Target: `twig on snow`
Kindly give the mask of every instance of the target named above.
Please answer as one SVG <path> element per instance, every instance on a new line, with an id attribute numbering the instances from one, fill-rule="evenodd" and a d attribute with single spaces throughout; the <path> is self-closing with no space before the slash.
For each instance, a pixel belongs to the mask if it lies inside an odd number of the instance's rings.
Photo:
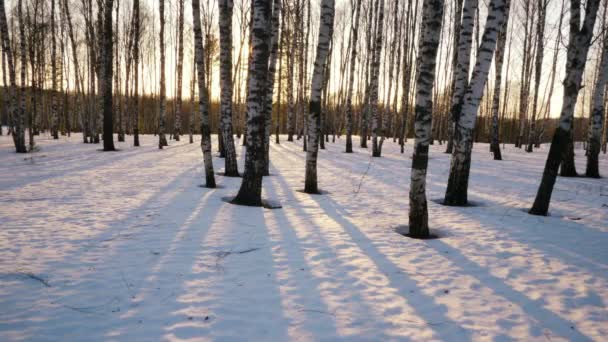
<path id="1" fill-rule="evenodd" d="M 47 287 L 51 287 L 51 286 L 48 282 L 48 281 L 32 273 L 26 272 L 21 272 L 21 274 L 31 279 L 38 281 Z"/>
<path id="2" fill-rule="evenodd" d="M 371 168 L 372 164 L 373 158 L 371 155 L 367 166 L 367 167 L 365 171 L 362 175 L 360 179 L 359 183 L 356 190 L 354 192 L 354 196 L 352 197 L 356 197 L 360 191 L 363 182 Z"/>

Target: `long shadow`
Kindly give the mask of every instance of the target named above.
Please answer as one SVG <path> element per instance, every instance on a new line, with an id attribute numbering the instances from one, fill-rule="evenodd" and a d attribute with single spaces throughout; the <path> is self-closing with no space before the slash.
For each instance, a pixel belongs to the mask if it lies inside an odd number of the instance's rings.
<path id="1" fill-rule="evenodd" d="M 434 303 L 436 298 L 426 295 L 421 291 L 412 292 L 407 290 L 419 287 L 418 283 L 414 280 L 410 278 L 396 265 L 375 247 L 373 241 L 368 238 L 359 228 L 343 217 L 348 216 L 347 212 L 340 213 L 337 208 L 337 204 L 330 199 L 322 202 L 316 197 L 310 196 L 328 216 L 339 224 L 358 246 L 384 274 L 390 274 L 389 280 L 390 286 L 398 290 L 399 294 L 409 302 L 418 316 L 423 318 L 429 326 L 441 324 L 442 325 L 452 325 L 456 327 L 460 327 L 459 323 L 450 319 L 446 316 L 447 311 L 445 306 L 436 304 L 430 309 L 423 311 L 416 309 L 422 307 L 429 307 L 429 303 Z M 455 338 L 454 332 L 447 329 L 434 329 L 440 340 L 450 340 Z M 467 335 L 467 339 L 470 339 L 470 332 L 464 331 Z"/>
<path id="2" fill-rule="evenodd" d="M 131 286 L 126 285 L 125 274 L 117 274 L 113 271 L 106 271 L 105 275 L 114 273 L 112 279 L 102 279 L 96 278 L 100 273 L 98 269 L 108 267 L 108 263 L 138 263 L 142 260 L 150 260 L 156 256 L 144 248 L 148 245 L 139 240 L 148 236 L 139 234 L 146 229 L 167 229 L 154 227 L 156 218 L 154 214 L 147 214 L 145 218 L 138 215 L 154 211 L 162 200 L 158 197 L 165 195 L 174 202 L 180 202 L 180 198 L 195 194 L 197 198 L 201 190 L 196 186 L 197 178 L 189 179 L 183 176 L 199 165 L 195 165 L 175 175 L 176 177 L 139 206 L 129 211 L 127 215 L 128 219 L 118 219 L 107 223 L 107 228 L 104 232 L 93 237 L 70 241 L 71 244 L 79 247 L 67 252 L 62 258 L 42 264 L 43 272 L 51 275 L 48 281 L 52 287 L 44 289 L 46 295 L 41 297 L 39 293 L 31 294 L 29 298 L 14 298 L 15 315 L 6 317 L 21 322 L 10 326 L 12 331 L 29 330 L 38 336 L 63 336 L 66 331 L 71 331 L 76 336 L 87 336 L 88 325 L 78 325 L 78 319 L 70 319 L 71 315 L 89 315 L 93 317 L 108 316 L 115 312 L 128 297 Z M 139 253 L 129 260 L 113 259 L 120 249 L 138 248 Z M 44 301 L 47 297 L 52 305 L 43 305 L 47 310 L 42 310 L 39 304 L 23 310 L 18 309 L 20 302 L 29 300 L 37 302 Z M 168 193 L 180 183 L 185 183 L 194 188 L 196 192 Z M 104 291 L 119 287 L 116 291 L 121 294 L 104 297 Z M 104 286 L 96 286 L 99 281 L 104 282 Z M 38 320 L 45 323 L 41 327 Z"/>
<path id="3" fill-rule="evenodd" d="M 508 227 L 501 228 L 499 233 L 520 243 L 541 251 L 548 256 L 556 257 L 564 262 L 581 268 L 590 270 L 593 274 L 599 276 L 608 281 L 608 262 L 602 258 L 602 253 L 608 244 L 608 234 L 586 226 L 576 221 L 566 221 L 559 217 L 541 217 L 529 215 L 524 208 L 513 208 L 503 207 L 506 211 L 502 216 L 497 211 L 495 218 L 487 215 L 477 215 L 473 212 L 462 211 L 461 214 L 478 222 L 484 227 L 497 227 L 492 230 L 498 230 L 496 218 L 500 217 L 499 225 Z M 546 230 L 550 226 L 550 233 Z M 550 221 L 555 221 L 554 225 Z"/>
<path id="4" fill-rule="evenodd" d="M 147 150 L 141 149 L 134 149 L 129 151 L 107 152 L 102 152 L 95 150 L 86 151 L 84 156 L 89 157 L 92 153 L 96 158 L 92 161 L 87 158 L 75 158 L 67 160 L 61 158 L 57 158 L 56 163 L 64 163 L 68 162 L 74 166 L 58 170 L 51 170 L 46 175 L 29 179 L 24 178 L 20 180 L 11 180 L 11 184 L 3 185 L 0 191 L 8 191 L 32 184 L 46 181 L 57 178 L 62 178 L 83 172 L 103 167 L 109 167 L 117 164 L 134 156 L 148 155 L 153 158 L 154 162 L 158 162 L 163 159 L 173 157 L 173 153 L 163 153 L 156 149 L 151 149 Z M 181 144 L 171 147 L 175 148 L 182 147 L 190 147 L 189 150 L 199 146 L 195 144 Z M 150 161 L 146 159 L 138 160 L 134 166 Z M 45 161 L 48 164 L 53 163 Z"/>
<path id="5" fill-rule="evenodd" d="M 482 275 L 475 278 L 486 287 L 491 289 L 496 293 L 511 301 L 520 305 L 523 311 L 538 321 L 542 322 L 554 332 L 569 340 L 589 340 L 591 339 L 573 328 L 574 324 L 551 311 L 544 308 L 544 302 L 540 300 L 533 300 L 505 284 L 504 280 L 492 275 L 487 269 L 482 267 L 465 257 L 460 251 L 440 240 L 433 240 L 432 243 L 427 244 L 428 247 L 435 249 L 438 253 L 450 255 L 450 259 L 463 269 L 473 269 L 473 274 Z M 387 273 L 395 273 L 397 267 L 387 259 L 373 246 L 373 242 L 364 234 L 360 230 L 357 226 L 344 218 L 348 213 L 339 213 L 337 208 L 337 204 L 330 199 L 324 203 L 332 205 L 322 206 L 327 214 L 342 225 L 359 245 L 368 255 L 372 256 L 382 270 Z M 422 301 L 426 302 L 433 299 L 429 297 Z M 543 336 L 539 331 L 539 336 Z M 315 201 L 319 200 L 313 197 Z"/>
<path id="6" fill-rule="evenodd" d="M 477 279 L 485 286 L 492 289 L 497 293 L 520 306 L 522 310 L 553 332 L 560 335 L 563 339 L 574 341 L 590 341 L 591 339 L 575 329 L 573 329 L 574 323 L 567 320 L 559 316 L 554 312 L 544 308 L 546 304 L 543 300 L 533 300 L 505 284 L 503 280 L 493 275 L 485 268 L 472 261 L 462 254 L 459 250 L 440 240 L 435 240 L 433 244 L 429 244 L 429 247 L 434 249 L 439 253 L 444 253 L 447 251 L 456 264 L 460 265 L 464 269 L 473 270 L 473 273 L 479 275 Z"/>
<path id="7" fill-rule="evenodd" d="M 294 287 L 294 296 L 299 298 L 289 298 L 302 306 L 298 314 L 306 316 L 305 322 L 317 322 L 313 327 L 309 324 L 304 324 L 304 328 L 308 328 L 308 333 L 314 336 L 312 338 L 318 340 L 321 336 L 314 337 L 315 331 L 333 331 L 337 333 L 337 329 L 335 319 L 331 314 L 327 315 L 330 311 L 326 304 L 320 299 L 321 295 L 318 290 L 318 283 L 310 284 L 315 278 L 307 266 L 303 248 L 300 243 L 299 239 L 295 233 L 295 227 L 286 216 L 285 209 L 272 211 L 272 214 L 277 222 L 276 228 L 280 237 L 281 244 L 294 244 L 289 248 L 282 249 L 286 259 L 284 267 L 288 270 L 290 283 L 285 285 L 290 288 Z M 265 189 L 270 197 L 277 198 L 279 194 L 275 188 L 274 183 L 279 181 L 273 179 L 265 183 Z M 287 195 L 293 189 L 287 188 L 283 183 L 283 194 L 293 198 L 293 194 Z M 281 266 L 275 261 L 275 268 L 278 272 Z M 298 324 L 297 320 L 293 318 L 294 322 L 290 324 Z"/>
<path id="8" fill-rule="evenodd" d="M 182 281 L 180 295 L 174 299 L 177 305 L 171 313 L 170 321 L 165 330 L 165 338 L 187 339 L 208 336 L 213 339 L 225 340 L 240 339 L 247 337 L 259 337 L 265 340 L 286 340 L 288 324 L 280 304 L 280 293 L 272 265 L 271 249 L 276 247 L 270 243 L 265 227 L 264 209 L 260 208 L 234 206 L 220 201 L 223 211 L 216 219 L 211 230 L 207 232 L 204 240 L 198 240 L 200 247 L 198 257 L 192 258 L 192 265 Z"/>
<path id="9" fill-rule="evenodd" d="M 170 315 L 175 308 L 172 304 L 183 289 L 182 282 L 189 277 L 192 271 L 192 267 L 200 250 L 200 241 L 203 241 L 222 204 L 212 190 L 207 192 L 198 201 L 192 212 L 180 211 L 182 205 L 189 200 L 195 200 L 195 193 L 183 198 L 176 198 L 167 208 L 177 220 L 172 220 L 170 225 L 158 228 L 172 232 L 168 234 L 153 237 L 151 243 L 144 243 L 147 245 L 155 243 L 151 252 L 152 261 L 144 266 L 147 270 L 138 268 L 137 272 L 142 272 L 138 278 L 140 282 L 137 286 L 128 281 L 132 276 L 126 275 L 130 297 L 124 305 L 127 309 L 118 323 L 108 329 L 107 335 L 117 335 L 123 337 L 143 334 L 138 337 L 153 336 L 160 339 L 164 331 L 163 326 L 167 324 L 167 319 L 172 320 L 180 319 L 175 315 Z M 138 247 L 139 241 L 132 246 L 123 246 L 124 250 L 129 252 Z M 149 315 L 150 311 L 154 311 L 155 315 Z M 186 322 L 188 317 L 182 317 Z M 182 215 L 175 215 L 175 211 Z M 145 256 L 144 250 L 141 255 Z"/>
<path id="10" fill-rule="evenodd" d="M 438 324 L 445 324 L 456 323 L 451 321 L 445 317 L 445 308 L 439 305 L 435 311 L 437 315 L 427 315 L 419 313 L 416 309 L 416 303 L 421 303 L 413 298 L 415 298 L 425 302 L 426 307 L 433 299 L 422 295 L 422 297 L 413 295 L 405 290 L 405 286 L 411 288 L 415 287 L 415 283 L 407 278 L 402 284 L 396 284 L 387 276 L 390 282 L 391 287 L 396 290 L 398 296 L 402 297 L 412 308 L 416 312 L 417 316 L 422 318 L 425 322 L 421 321 L 405 320 L 404 323 L 417 323 L 430 329 L 443 339 L 446 340 L 454 336 L 446 332 L 433 329 L 433 325 Z M 345 278 L 340 281 L 344 284 L 350 284 L 357 285 L 361 280 L 351 275 L 348 271 L 353 266 L 343 263 L 335 252 L 332 247 L 328 257 L 335 261 L 336 265 L 332 264 L 338 274 L 342 274 Z M 380 265 L 370 252 L 370 249 L 363 245 L 357 240 L 357 236 L 351 235 L 352 239 L 362 252 L 368 256 L 372 264 L 378 267 L 381 272 L 387 275 L 396 271 L 396 268 L 390 271 Z M 350 289 L 342 289 L 340 293 L 347 290 L 355 294 L 351 296 L 352 300 L 364 306 L 362 312 L 350 312 L 351 316 L 353 314 L 364 317 L 369 315 L 373 310 L 366 308 L 368 303 L 362 298 L 357 289 Z M 310 233 L 316 235 L 318 239 L 328 244 L 321 230 L 316 225 L 310 224 L 314 229 Z M 299 217 L 306 217 L 312 215 L 303 210 L 296 204 L 293 208 Z M 280 187 L 289 189 L 288 185 L 282 177 L 276 177 L 276 180 Z M 387 335 L 383 331 L 380 335 L 374 335 L 376 339 L 385 340 L 396 337 Z M 320 196 L 311 196 L 317 203 L 320 208 L 324 209 L 321 203 Z M 286 191 L 290 200 L 296 201 L 293 192 Z M 330 216 L 335 221 L 342 225 L 342 218 L 338 218 Z M 333 277 L 331 281 L 337 281 Z"/>

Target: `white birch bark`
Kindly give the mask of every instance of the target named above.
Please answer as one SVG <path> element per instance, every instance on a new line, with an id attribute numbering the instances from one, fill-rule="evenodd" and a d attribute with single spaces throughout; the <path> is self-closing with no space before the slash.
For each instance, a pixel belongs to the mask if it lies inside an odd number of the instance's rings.
<path id="1" fill-rule="evenodd" d="M 359 21 L 361 9 L 361 0 L 356 0 L 356 6 L 353 12 L 354 15 L 351 32 L 351 51 L 348 82 L 346 100 L 346 144 L 345 153 L 352 153 L 353 114 L 353 93 L 356 61 L 358 48 L 357 43 L 358 39 Z"/>
<path id="2" fill-rule="evenodd" d="M 252 4 L 251 47 L 251 62 L 249 66 L 247 105 L 247 134 L 245 166 L 242 182 L 238 193 L 231 203 L 254 206 L 262 206 L 261 196 L 264 160 L 264 132 L 265 128 L 264 105 L 266 97 L 270 43 L 268 28 L 271 14 L 271 0 L 253 0 Z"/>
<path id="3" fill-rule="evenodd" d="M 539 91 L 541 78 L 542 64 L 544 56 L 544 36 L 546 12 L 546 8 L 548 4 L 548 0 L 538 0 L 537 8 L 538 14 L 538 18 L 536 30 L 536 44 L 535 67 L 535 78 L 532 111 L 531 110 L 532 115 L 530 123 L 530 127 L 528 135 L 528 144 L 526 148 L 526 152 L 532 152 L 533 148 L 536 143 L 537 132 L 536 131 L 536 125 L 538 105 Z"/>
<path id="4" fill-rule="evenodd" d="M 201 135 L 201 147 L 203 155 L 206 183 L 205 187 L 212 188 L 216 187 L 212 161 L 212 150 L 210 132 L 208 101 L 208 89 L 206 88 L 205 73 L 204 51 L 202 35 L 200 9 L 200 5 L 199 0 L 192 0 L 193 27 L 194 35 L 194 46 L 197 74 L 197 80 L 199 96 L 199 107 Z"/>
<path id="5" fill-rule="evenodd" d="M 460 109 L 455 110 L 459 114 L 455 123 L 455 130 L 454 151 L 451 159 L 450 174 L 444 202 L 447 205 L 455 205 L 460 206 L 467 205 L 468 180 L 470 171 L 471 153 L 473 142 L 473 131 L 475 126 L 478 108 L 488 76 L 499 32 L 505 19 L 506 5 L 505 0 L 492 0 L 489 5 L 488 10 L 489 11 L 484 31 L 470 82 L 462 100 Z"/>
<path id="6" fill-rule="evenodd" d="M 232 73 L 232 32 L 233 0 L 219 0 L 220 20 L 219 19 L 220 38 L 220 65 L 221 109 L 221 127 L 224 151 L 225 153 L 225 175 L 232 177 L 239 176 L 235 149 L 233 137 L 232 120 L 232 98 L 233 94 Z"/>
<path id="7" fill-rule="evenodd" d="M 370 96 L 369 106 L 371 111 L 372 121 L 372 156 L 377 157 L 381 157 L 381 152 L 379 148 L 378 139 L 379 135 L 381 135 L 381 119 L 378 101 L 379 95 L 379 86 L 380 58 L 382 49 L 383 39 L 384 5 L 384 0 L 379 0 L 378 9 L 376 33 L 371 65 Z"/>
<path id="8" fill-rule="evenodd" d="M 506 0 L 505 20 L 499 33 L 495 55 L 495 79 L 493 93 L 491 113 L 492 112 L 491 143 L 491 150 L 495 160 L 502 160 L 499 137 L 499 123 L 500 101 L 502 78 L 502 70 L 504 59 L 506 42 L 510 8 L 510 0 Z"/>
<path id="9" fill-rule="evenodd" d="M 176 108 L 174 126 L 174 138 L 176 141 L 180 141 L 180 136 L 182 132 L 182 97 L 183 75 L 184 44 L 183 42 L 184 20 L 184 0 L 179 0 L 178 26 L 177 51 L 177 64 L 176 69 L 177 75 L 176 103 Z"/>
<path id="10" fill-rule="evenodd" d="M 436 60 L 442 23 L 444 0 L 424 0 L 422 12 L 421 33 L 419 41 L 419 53 L 417 59 L 416 94 L 415 103 L 415 138 L 411 174 L 409 197 L 410 201 L 409 216 L 409 236 L 416 238 L 429 238 L 428 215 L 426 192 L 426 178 L 428 163 L 428 155 L 431 136 L 433 99 L 432 93 L 435 79 Z"/>
<path id="11" fill-rule="evenodd" d="M 271 25 L 270 52 L 268 70 L 268 75 L 264 114 L 265 118 L 264 154 L 264 175 L 269 176 L 269 139 L 271 130 L 273 101 L 274 87 L 274 83 L 276 71 L 276 67 L 278 56 L 279 30 L 280 23 L 281 7 L 280 0 L 273 0 L 273 7 Z"/>
<path id="12" fill-rule="evenodd" d="M 454 72 L 454 77 L 451 107 L 451 115 L 452 125 L 455 125 L 460 116 L 465 93 L 469 83 L 469 72 L 474 29 L 475 23 L 475 15 L 478 5 L 478 0 L 465 0 L 462 10 L 462 19 L 460 27 L 460 34 L 458 40 L 458 47 L 456 68 Z M 448 145 L 453 144 L 458 138 L 456 131 L 454 127 L 452 141 L 448 141 Z"/>
<path id="13" fill-rule="evenodd" d="M 323 70 L 327 57 L 332 38 L 335 8 L 335 0 L 322 0 L 321 5 L 321 14 L 316 56 L 315 60 L 311 85 L 308 128 L 309 142 L 306 158 L 305 189 L 305 193 L 318 193 L 317 170 L 317 159 L 319 143 L 320 129 L 321 95 L 323 84 Z"/>
<path id="14" fill-rule="evenodd" d="M 606 85 L 608 81 L 608 34 L 604 33 L 603 45 L 597 78 L 593 89 L 592 102 L 592 108 L 590 120 L 590 128 L 588 134 L 588 149 L 587 154 L 586 177 L 600 178 L 598 161 L 601 144 L 604 112 L 606 111 L 605 104 Z"/>

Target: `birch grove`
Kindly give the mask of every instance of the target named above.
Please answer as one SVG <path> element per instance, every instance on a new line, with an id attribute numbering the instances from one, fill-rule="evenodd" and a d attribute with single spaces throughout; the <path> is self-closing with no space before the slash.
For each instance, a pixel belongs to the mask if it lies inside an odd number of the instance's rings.
<path id="1" fill-rule="evenodd" d="M 205 188 L 214 188 L 228 177 L 244 177 L 233 203 L 262 206 L 263 177 L 270 176 L 274 158 L 287 158 L 284 149 L 295 147 L 304 169 L 304 193 L 321 194 L 319 164 L 336 161 L 336 172 L 345 172 L 333 154 L 333 144 L 341 145 L 348 158 L 369 154 L 358 188 L 362 188 L 368 173 L 376 168 L 397 173 L 378 158 L 395 146 L 405 159 L 412 154 L 409 194 L 410 236 L 429 237 L 429 208 L 426 197 L 426 177 L 432 154 L 439 149 L 451 155 L 443 205 L 469 206 L 468 190 L 475 168 L 471 158 L 492 158 L 509 162 L 510 144 L 522 152 L 539 151 L 528 158 L 541 158 L 549 151 L 538 194 L 530 213 L 546 216 L 556 176 L 576 177 L 576 157 L 586 156 L 586 178 L 599 178 L 608 138 L 606 111 L 608 74 L 607 0 L 491 0 L 413 1 L 359 0 L 193 0 L 191 11 L 186 0 L 173 1 L 18 0 L 6 4 L 0 28 L 2 63 L 0 134 L 7 130 L 18 153 L 39 153 L 39 141 L 68 139 L 75 132 L 82 143 L 102 144 L 105 151 L 124 150 L 126 145 L 143 146 L 141 135 L 156 135 L 159 150 L 171 143 L 170 153 L 176 153 L 200 137 Z M 213 163 L 221 162 L 224 157 L 224 166 L 216 180 Z M 363 171 L 353 168 L 344 173 L 354 175 Z M 557 85 L 565 75 L 563 88 Z M 482 149 L 487 155 L 472 153 Z M 505 163 L 495 163 L 498 171 Z"/>
<path id="2" fill-rule="evenodd" d="M 570 139 L 575 105 L 581 87 L 582 77 L 587 58 L 599 6 L 599 0 L 589 0 L 586 6 L 584 16 L 581 24 L 581 3 L 577 0 L 572 0 L 570 8 L 570 20 L 567 53 L 566 76 L 563 82 L 564 97 L 560 115 L 559 124 L 555 131 L 547 158 L 540 185 L 530 213 L 536 215 L 547 215 L 553 189 L 557 176 L 557 172 Z"/>

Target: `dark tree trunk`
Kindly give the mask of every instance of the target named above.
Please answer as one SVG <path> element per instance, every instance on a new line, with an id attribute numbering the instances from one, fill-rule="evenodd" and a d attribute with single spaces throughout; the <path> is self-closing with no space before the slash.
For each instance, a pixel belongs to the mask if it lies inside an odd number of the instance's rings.
<path id="1" fill-rule="evenodd" d="M 115 151 L 113 140 L 113 102 L 112 95 L 113 55 L 112 12 L 113 0 L 105 0 L 104 19 L 103 45 L 104 51 L 102 55 L 102 88 L 103 93 L 101 95 L 103 99 L 103 139 L 104 151 Z"/>

